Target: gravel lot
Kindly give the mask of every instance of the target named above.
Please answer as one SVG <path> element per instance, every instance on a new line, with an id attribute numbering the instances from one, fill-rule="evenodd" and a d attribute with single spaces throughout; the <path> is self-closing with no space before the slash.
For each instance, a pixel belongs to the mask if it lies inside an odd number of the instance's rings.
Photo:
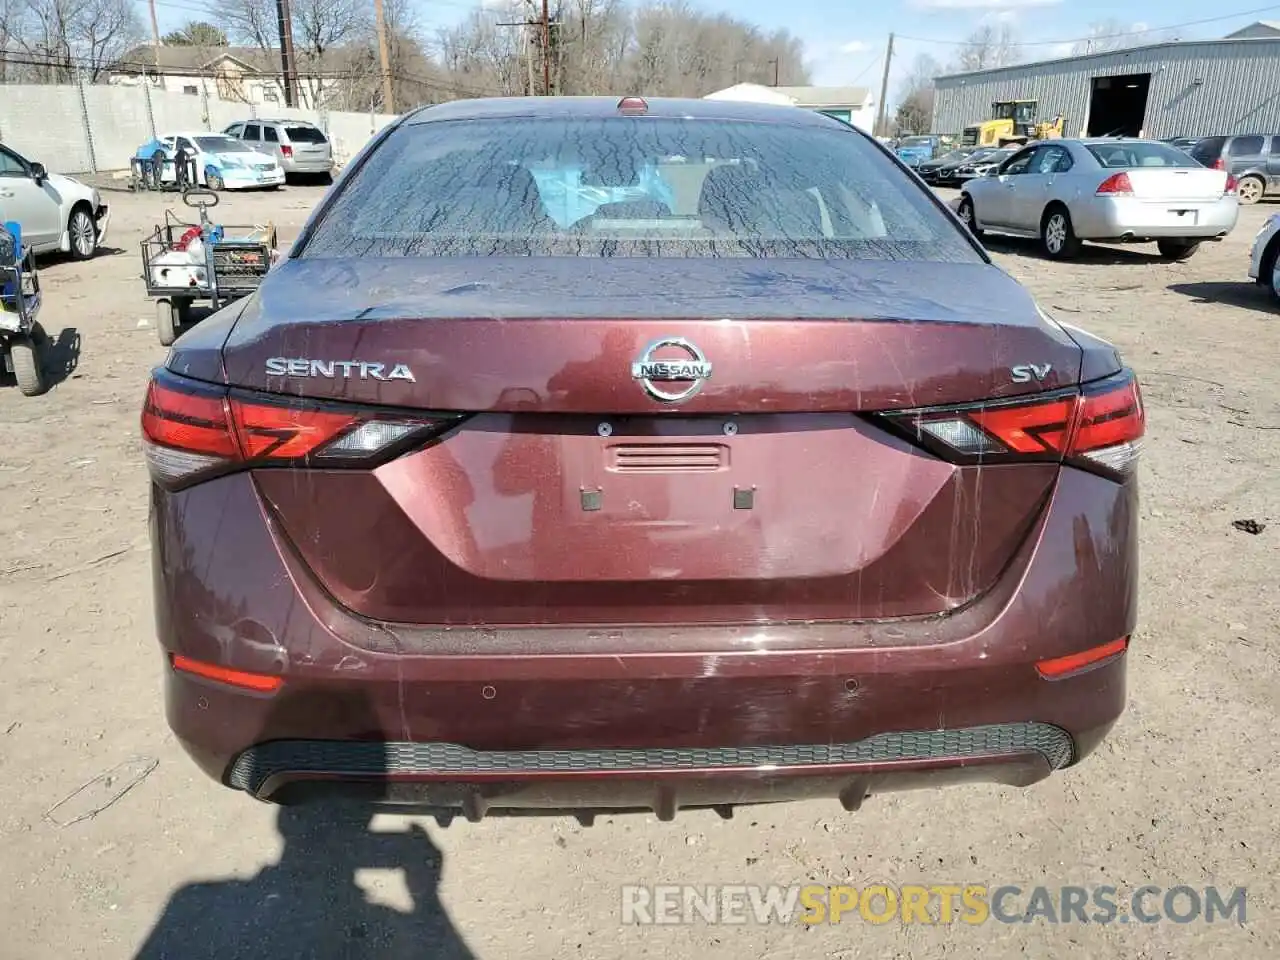
<path id="1" fill-rule="evenodd" d="M 132 957 L 150 940 L 147 957 L 387 957 L 980 957 L 1274 957 L 1280 955 L 1279 787 L 1268 771 L 1280 704 L 1280 382 L 1280 311 L 1245 276 L 1249 243 L 1272 206 L 1247 207 L 1234 234 L 1181 265 L 1162 264 L 1150 248 L 1093 248 L 1071 266 L 1041 261 L 1027 242 L 992 243 L 997 257 L 1056 314 L 1116 342 L 1142 377 L 1152 434 L 1143 466 L 1143 622 L 1132 646 L 1130 708 L 1110 740 L 1084 765 L 1025 791 L 977 786 L 873 798 L 855 815 L 831 802 L 742 811 L 730 822 L 697 812 L 665 824 L 648 817 L 601 818 L 592 828 L 560 818 L 437 823 L 402 817 L 280 812 L 212 784 L 188 762 L 164 726 L 153 624 L 146 521 L 147 484 L 138 441 L 138 409 L 148 369 L 164 358 L 140 279 L 137 242 L 162 215 L 165 199 L 113 193 L 110 252 L 86 265 L 53 261 L 41 272 L 48 296 L 42 321 L 56 341 L 63 381 L 46 397 L 25 400 L 11 385 L 0 389 L 0 542 L 0 661 L 4 663 L 0 723 L 0 862 L 4 875 L 4 958 Z M 823 926 L 623 926 L 619 888 L 627 883 L 802 883 L 1085 884 L 1248 887 L 1247 924 L 901 926 L 850 922 Z M 320 190 L 294 186 L 280 193 L 232 198 L 218 212 L 230 222 L 274 221 L 284 241 L 294 236 Z M 122 763 L 143 772 L 158 761 L 140 783 L 95 817 L 60 827 L 111 791 L 98 784 L 47 816 L 56 803 Z M 1232 529 L 1237 518 L 1269 524 L 1260 536 Z"/>

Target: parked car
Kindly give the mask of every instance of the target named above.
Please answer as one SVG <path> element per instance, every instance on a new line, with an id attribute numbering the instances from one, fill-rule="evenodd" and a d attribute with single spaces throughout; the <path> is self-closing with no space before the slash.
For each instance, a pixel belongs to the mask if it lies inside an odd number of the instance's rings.
<path id="1" fill-rule="evenodd" d="M 192 163 L 197 184 L 215 190 L 232 190 L 257 188 L 276 189 L 285 182 L 285 175 L 273 156 L 253 150 L 240 140 L 222 134 L 196 132 L 164 134 L 145 143 L 135 153 L 135 159 L 148 160 L 160 167 L 162 182 L 172 183 L 177 180 L 173 160 L 180 149 Z"/>
<path id="2" fill-rule="evenodd" d="M 1181 261 L 1193 255 L 1203 240 L 1219 240 L 1233 230 L 1239 214 L 1235 180 L 1226 172 L 1204 168 L 1186 153 L 1159 141 L 1122 138 L 1101 139 L 1060 139 L 1024 147 L 988 175 L 965 183 L 958 214 L 979 236 L 985 231 L 1039 238 L 1047 255 L 1054 258 L 1074 257 L 1084 240 L 1127 243 L 1156 241 L 1161 257 Z"/>
<path id="3" fill-rule="evenodd" d="M 866 133 L 812 111 L 732 101 L 577 98 L 463 100 L 410 112 L 373 141 L 314 211 L 298 243 L 244 306 L 212 316 L 180 338 L 149 384 L 141 421 L 149 469 L 156 625 L 164 654 L 167 715 L 178 740 L 212 778 L 264 800 L 295 801 L 333 791 L 482 815 L 503 808 L 678 810 L 827 796 L 854 810 L 869 791 L 978 779 L 1023 786 L 1083 760 L 1124 711 L 1126 655 L 1137 615 L 1137 461 L 1145 420 L 1137 382 L 1112 346 L 1049 317 L 926 187 Z M 548 212 L 532 169 L 560 157 L 597 185 L 639 191 L 639 171 L 656 164 L 672 196 L 607 201 L 567 225 Z"/>
<path id="4" fill-rule="evenodd" d="M 915 168 L 917 172 L 925 182 L 934 185 L 940 185 L 954 169 L 962 164 L 976 152 L 976 148 L 968 147 L 963 147 L 952 150 L 945 154 L 932 160 L 922 163 Z"/>
<path id="5" fill-rule="evenodd" d="M 1240 136 L 1214 136 L 1201 139 L 1191 149 L 1191 155 L 1203 165 L 1229 173 L 1236 179 L 1240 203 L 1255 204 L 1266 196 L 1280 193 L 1280 135 L 1244 135 Z"/>
<path id="6" fill-rule="evenodd" d="M 976 178 L 984 177 L 1017 152 L 1018 147 L 1005 147 L 1003 148 L 980 148 L 968 158 L 949 172 L 946 178 L 948 185 L 961 185 Z"/>
<path id="7" fill-rule="evenodd" d="M 1180 137 L 1175 137 L 1173 138 L 1165 138 L 1161 141 L 1189 153 L 1202 138 Z"/>
<path id="8" fill-rule="evenodd" d="M 930 160 L 939 152 L 941 141 L 940 137 L 931 135 L 921 135 L 903 137 L 897 142 L 896 150 L 898 157 L 908 166 L 917 167 L 921 164 Z"/>
<path id="9" fill-rule="evenodd" d="M 305 121 L 260 119 L 232 124 L 224 131 L 227 135 L 242 140 L 253 149 L 274 156 L 286 174 L 298 174 L 331 177 L 334 167 L 332 149 L 329 139 L 321 128 Z"/>
<path id="10" fill-rule="evenodd" d="M 1269 288 L 1276 299 L 1280 301 L 1280 212 L 1269 218 L 1256 236 L 1251 248 L 1250 264 L 1248 274 L 1256 282 Z"/>
<path id="11" fill-rule="evenodd" d="M 105 238 L 110 220 L 110 208 L 102 199 L 98 190 L 73 178 L 49 172 L 41 163 L 29 160 L 9 147 L 0 146 L 0 224 L 11 220 L 21 225 L 23 244 L 37 254 L 63 252 L 78 260 L 91 259 Z"/>

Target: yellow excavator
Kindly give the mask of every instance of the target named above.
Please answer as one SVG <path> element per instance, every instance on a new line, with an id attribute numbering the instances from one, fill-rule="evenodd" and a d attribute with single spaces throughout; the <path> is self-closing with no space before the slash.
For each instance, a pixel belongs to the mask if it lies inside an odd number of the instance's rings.
<path id="1" fill-rule="evenodd" d="M 1012 100 L 993 103 L 991 119 L 965 127 L 962 136 L 962 146 L 982 146 L 999 147 L 1024 144 L 1030 141 L 1060 138 L 1064 135 L 1065 118 L 1060 114 L 1051 122 L 1037 122 L 1038 100 Z"/>

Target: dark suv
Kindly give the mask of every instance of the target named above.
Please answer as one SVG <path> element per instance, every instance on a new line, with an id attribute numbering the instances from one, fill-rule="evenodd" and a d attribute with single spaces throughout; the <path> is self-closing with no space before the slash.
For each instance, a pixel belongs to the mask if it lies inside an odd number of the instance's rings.
<path id="1" fill-rule="evenodd" d="M 1257 204 L 1265 195 L 1280 193 L 1280 135 L 1241 135 L 1237 136 L 1216 136 L 1200 139 L 1190 151 L 1192 156 L 1203 165 L 1228 172 L 1237 179 L 1240 204 Z"/>

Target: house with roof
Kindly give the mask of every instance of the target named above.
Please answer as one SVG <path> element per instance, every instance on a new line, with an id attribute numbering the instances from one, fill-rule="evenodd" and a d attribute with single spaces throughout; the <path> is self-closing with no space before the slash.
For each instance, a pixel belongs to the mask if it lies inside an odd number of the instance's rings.
<path id="1" fill-rule="evenodd" d="M 236 103 L 284 106 L 285 100 L 279 52 L 250 47 L 185 45 L 146 45 L 135 48 L 114 64 L 106 75 L 108 84 L 137 86 L 145 81 L 157 89 L 193 96 Z M 355 63 L 362 51 L 335 49 L 317 58 L 299 53 L 297 65 L 299 108 L 314 109 L 330 105 L 344 93 L 341 77 L 356 75 Z"/>
<path id="2" fill-rule="evenodd" d="M 829 115 L 871 133 L 875 120 L 875 104 L 869 89 L 863 87 L 843 86 L 766 86 L 750 83 L 741 83 L 706 95 L 703 99 L 745 101 L 795 106 Z"/>

